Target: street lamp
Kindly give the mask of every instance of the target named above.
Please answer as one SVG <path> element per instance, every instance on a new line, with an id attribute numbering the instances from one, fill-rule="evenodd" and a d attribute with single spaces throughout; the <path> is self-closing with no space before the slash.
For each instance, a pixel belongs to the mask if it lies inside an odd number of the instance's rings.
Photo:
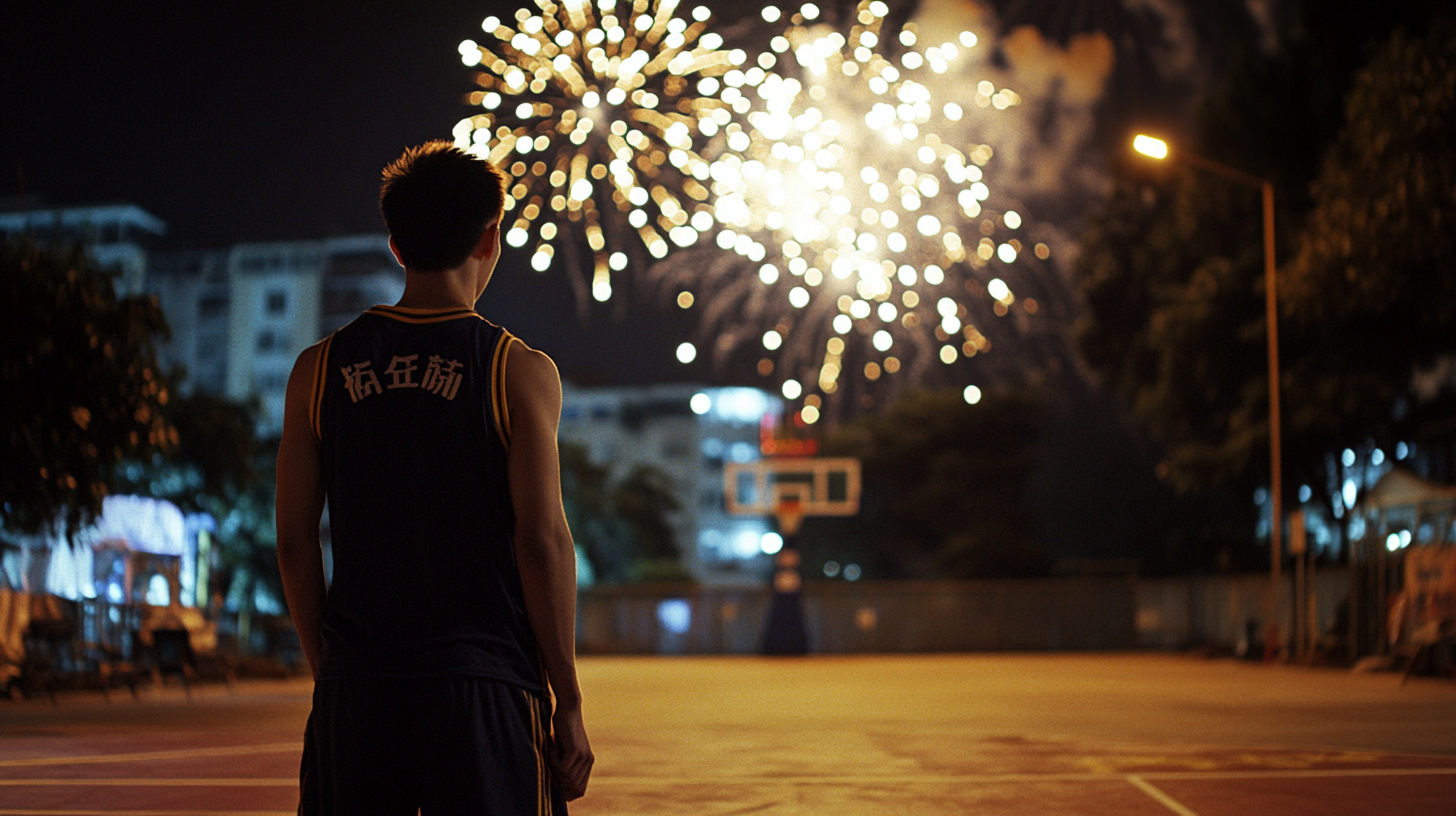
<path id="1" fill-rule="evenodd" d="M 1282 530 L 1282 492 L 1279 354 L 1278 349 L 1274 212 L 1274 190 L 1271 182 L 1192 153 L 1180 151 L 1176 156 L 1191 165 L 1213 172 L 1237 182 L 1260 188 L 1262 192 L 1263 216 L 1267 349 L 1268 357 L 1271 483 L 1271 609 L 1270 620 L 1277 623 L 1281 580 Z M 1139 153 L 1157 159 L 1167 158 L 1170 152 L 1167 142 L 1147 135 L 1136 135 L 1132 146 Z"/>

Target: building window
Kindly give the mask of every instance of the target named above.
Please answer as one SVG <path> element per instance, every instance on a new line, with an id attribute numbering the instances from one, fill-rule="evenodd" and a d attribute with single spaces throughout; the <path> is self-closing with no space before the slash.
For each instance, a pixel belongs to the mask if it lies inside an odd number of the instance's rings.
<path id="1" fill-rule="evenodd" d="M 228 298 L 224 296 L 214 295 L 209 295 L 201 299 L 199 303 L 199 316 L 203 318 L 214 318 L 222 315 L 227 311 L 228 305 Z"/>
<path id="2" fill-rule="evenodd" d="M 258 352 L 269 352 L 283 349 L 285 345 L 282 337 L 270 330 L 264 330 L 257 335 L 256 348 Z"/>
<path id="3" fill-rule="evenodd" d="M 266 308 L 269 315 L 281 315 L 286 311 L 287 305 L 287 301 L 286 292 L 277 290 L 268 292 L 266 300 Z"/>
<path id="4" fill-rule="evenodd" d="M 277 392 L 286 390 L 288 378 L 288 372 L 272 371 L 258 373 L 255 380 L 258 390 L 264 392 Z"/>

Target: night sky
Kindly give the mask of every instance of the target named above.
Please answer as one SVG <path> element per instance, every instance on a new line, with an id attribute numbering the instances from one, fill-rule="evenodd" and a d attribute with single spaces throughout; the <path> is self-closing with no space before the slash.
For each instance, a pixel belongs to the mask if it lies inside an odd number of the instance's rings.
<path id="1" fill-rule="evenodd" d="M 24 3 L 5 24 L 3 152 L 8 164 L 3 193 L 17 194 L 16 164 L 23 161 L 26 191 L 34 205 L 133 200 L 171 224 L 173 241 L 187 245 L 216 245 L 241 240 L 301 239 L 382 229 L 374 204 L 379 169 L 405 146 L 445 135 L 464 110 L 457 100 L 470 83 L 454 46 L 477 30 L 483 4 L 446 0 L 424 4 L 375 3 L 123 4 Z"/>

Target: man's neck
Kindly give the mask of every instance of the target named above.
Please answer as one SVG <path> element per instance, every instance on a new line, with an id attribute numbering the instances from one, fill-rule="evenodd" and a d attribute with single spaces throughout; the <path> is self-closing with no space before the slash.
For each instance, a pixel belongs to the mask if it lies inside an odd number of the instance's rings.
<path id="1" fill-rule="evenodd" d="M 466 274 L 467 269 L 459 268 L 436 273 L 421 273 L 407 270 L 405 291 L 396 305 L 405 308 L 426 309 L 473 308 L 475 300 L 475 278 L 473 274 Z"/>

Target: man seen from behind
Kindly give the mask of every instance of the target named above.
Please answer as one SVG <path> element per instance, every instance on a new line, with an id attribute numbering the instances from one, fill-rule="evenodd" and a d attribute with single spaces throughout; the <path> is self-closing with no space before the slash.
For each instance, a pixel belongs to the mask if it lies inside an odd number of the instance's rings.
<path id="1" fill-rule="evenodd" d="M 553 361 L 473 311 L 499 260 L 505 178 L 495 167 L 442 141 L 410 149 L 385 169 L 380 204 L 395 256 L 406 270 L 406 289 L 396 306 L 377 305 L 299 356 L 288 384 L 277 477 L 278 554 L 285 594 L 316 684 L 301 768 L 301 814 L 566 814 L 565 802 L 583 795 L 594 759 L 584 729 L 574 653 L 575 553 L 562 507 L 556 434 L 563 394 Z M 318 526 L 327 501 L 334 563 L 332 583 L 325 585 Z"/>

